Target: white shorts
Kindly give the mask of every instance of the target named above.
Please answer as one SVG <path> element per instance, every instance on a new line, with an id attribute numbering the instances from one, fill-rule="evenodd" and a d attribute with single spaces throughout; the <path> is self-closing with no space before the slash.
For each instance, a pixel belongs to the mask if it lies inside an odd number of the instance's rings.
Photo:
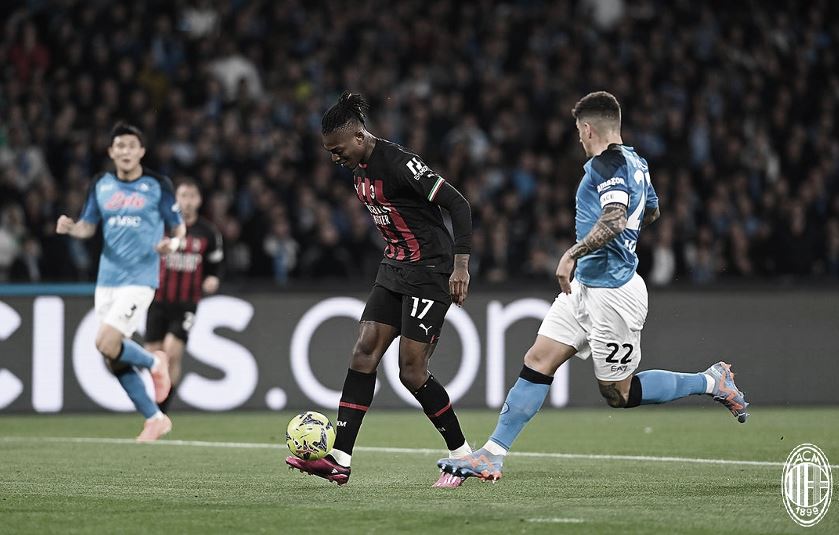
<path id="1" fill-rule="evenodd" d="M 137 329 L 154 297 L 155 289 L 145 286 L 135 286 L 105 287 L 97 286 L 95 290 L 95 308 L 97 316 L 100 322 L 111 326 L 119 330 L 127 337 L 131 337 Z"/>
<path id="2" fill-rule="evenodd" d="M 539 329 L 539 334 L 575 348 L 577 352 L 576 356 L 582 359 L 592 358 L 596 379 L 606 382 L 616 382 L 627 378 L 637 369 L 641 358 L 640 336 L 648 312 L 648 296 L 646 286 L 642 278 L 636 273 L 630 281 L 618 288 L 593 288 L 584 286 L 574 279 L 571 283 L 572 294 L 559 293 Z"/>

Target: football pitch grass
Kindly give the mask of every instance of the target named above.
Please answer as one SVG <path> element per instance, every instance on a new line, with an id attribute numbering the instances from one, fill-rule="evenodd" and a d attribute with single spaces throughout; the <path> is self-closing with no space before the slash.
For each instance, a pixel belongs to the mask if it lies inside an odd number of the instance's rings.
<path id="1" fill-rule="evenodd" d="M 291 533 L 715 533 L 760 534 L 804 532 L 786 514 L 781 495 L 782 464 L 791 450 L 800 443 L 811 442 L 823 449 L 834 468 L 834 503 L 839 484 L 839 408 L 755 408 L 749 423 L 740 426 L 721 406 L 699 408 L 657 407 L 632 410 L 546 410 L 535 417 L 506 461 L 503 479 L 494 485 L 470 479 L 459 489 L 431 489 L 438 473 L 434 462 L 444 454 L 439 436 L 419 411 L 373 410 L 367 415 L 353 459 L 353 472 L 348 485 L 341 487 L 285 469 L 284 426 L 294 413 L 174 413 L 174 432 L 158 444 L 138 445 L 129 440 L 139 432 L 142 420 L 133 415 L 0 416 L 0 533 Z M 497 412 L 460 410 L 460 416 L 470 442 L 481 445 L 494 426 Z M 824 519 L 806 533 L 839 533 L 839 506 L 835 503 Z"/>

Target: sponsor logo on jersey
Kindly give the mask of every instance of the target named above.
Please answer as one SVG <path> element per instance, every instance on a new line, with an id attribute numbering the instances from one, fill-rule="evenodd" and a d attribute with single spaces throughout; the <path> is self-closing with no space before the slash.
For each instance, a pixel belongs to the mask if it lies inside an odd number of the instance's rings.
<path id="1" fill-rule="evenodd" d="M 613 177 L 598 185 L 597 188 L 598 193 L 613 186 L 620 185 L 626 185 L 624 178 L 620 177 Z"/>
<path id="2" fill-rule="evenodd" d="M 382 205 L 370 204 L 365 205 L 370 213 L 374 215 L 387 215 L 390 211 L 390 207 Z"/>
<path id="3" fill-rule="evenodd" d="M 389 214 L 390 208 L 386 206 L 380 205 L 369 204 L 365 203 L 366 207 L 373 217 L 374 223 L 380 226 L 386 226 L 391 225 L 391 220 Z"/>
<path id="4" fill-rule="evenodd" d="M 146 200 L 144 196 L 138 193 L 132 193 L 131 195 L 127 195 L 123 192 L 117 190 L 105 203 L 104 208 L 108 210 L 115 210 L 127 208 L 136 209 L 140 209 L 145 206 Z"/>
<path id="5" fill-rule="evenodd" d="M 134 216 L 121 215 L 117 216 L 113 216 L 109 217 L 107 222 L 109 226 L 124 227 L 130 227 L 135 228 L 140 226 L 142 219 L 140 216 Z"/>
<path id="6" fill-rule="evenodd" d="M 391 220 L 389 216 L 387 215 L 373 215 L 373 219 L 375 224 L 379 226 L 387 226 L 391 225 Z"/>
<path id="7" fill-rule="evenodd" d="M 202 256 L 199 254 L 175 252 L 177 253 L 169 253 L 166 257 L 166 268 L 172 270 L 180 272 L 194 272 L 202 262 Z"/>
<path id="8" fill-rule="evenodd" d="M 406 165 L 412 174 L 414 180 L 419 180 L 423 175 L 427 174 L 430 170 L 428 166 L 424 163 L 417 157 L 413 157 Z"/>
<path id="9" fill-rule="evenodd" d="M 782 489 L 785 508 L 791 519 L 801 526 L 806 527 L 815 526 L 826 514 L 830 504 L 833 484 L 831 468 L 828 459 L 822 450 L 813 444 L 806 443 L 798 446 L 790 453 L 784 465 L 782 477 Z"/>

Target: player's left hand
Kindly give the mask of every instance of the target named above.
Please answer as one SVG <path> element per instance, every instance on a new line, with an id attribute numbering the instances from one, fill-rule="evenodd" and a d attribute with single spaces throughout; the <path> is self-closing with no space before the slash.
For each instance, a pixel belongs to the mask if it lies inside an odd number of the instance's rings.
<path id="1" fill-rule="evenodd" d="M 470 276 L 467 268 L 456 266 L 450 278 L 449 283 L 450 293 L 454 304 L 458 306 L 462 306 L 467 296 L 468 291 L 468 287 L 470 280 Z"/>
<path id="2" fill-rule="evenodd" d="M 180 240 L 178 238 L 174 238 L 164 237 L 155 247 L 156 251 L 161 254 L 166 254 L 171 253 L 177 250 L 180 244 Z"/>
<path id="3" fill-rule="evenodd" d="M 218 277 L 210 275 L 203 282 L 202 289 L 205 294 L 214 294 L 218 290 L 220 281 Z"/>
<path id="4" fill-rule="evenodd" d="M 556 270 L 556 276 L 560 286 L 562 293 L 571 294 L 571 284 L 572 273 L 575 267 L 576 260 L 573 258 L 567 252 L 561 257 Z"/>

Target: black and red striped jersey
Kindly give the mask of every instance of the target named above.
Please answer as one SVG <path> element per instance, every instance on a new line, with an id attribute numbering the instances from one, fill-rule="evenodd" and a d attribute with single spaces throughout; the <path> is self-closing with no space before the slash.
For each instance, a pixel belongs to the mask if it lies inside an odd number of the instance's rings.
<path id="1" fill-rule="evenodd" d="M 177 251 L 161 256 L 160 271 L 160 283 L 155 295 L 155 301 L 166 303 L 196 303 L 202 298 L 202 283 L 207 276 L 219 276 L 219 269 L 223 256 L 222 237 L 211 222 L 199 217 L 193 225 L 188 225 L 186 235 Z"/>
<path id="2" fill-rule="evenodd" d="M 440 208 L 434 201 L 445 183 L 444 179 L 432 170 L 417 156 L 399 145 L 379 138 L 366 164 L 359 164 L 353 172 L 356 194 L 370 212 L 386 244 L 383 262 L 400 266 L 421 266 L 436 272 L 451 273 L 453 266 L 453 240 L 444 223 Z"/>

